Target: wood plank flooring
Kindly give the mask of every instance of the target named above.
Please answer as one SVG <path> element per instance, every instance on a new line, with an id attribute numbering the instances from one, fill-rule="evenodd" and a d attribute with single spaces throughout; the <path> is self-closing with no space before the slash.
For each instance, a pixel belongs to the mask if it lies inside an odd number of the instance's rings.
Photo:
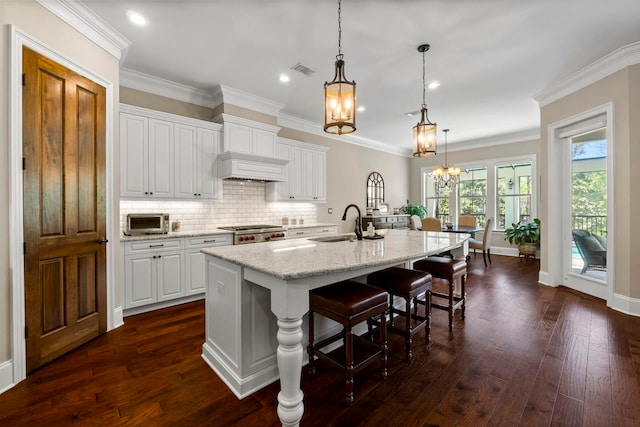
<path id="1" fill-rule="evenodd" d="M 381 381 L 375 364 L 356 377 L 354 405 L 345 407 L 343 376 L 319 363 L 315 378 L 303 371 L 302 384 L 305 395 L 304 426 L 639 426 L 640 422 L 640 319 L 612 311 L 600 300 L 563 288 L 551 288 L 537 284 L 538 264 L 494 255 L 492 265 L 485 269 L 481 257 L 472 259 L 467 288 L 468 300 L 465 321 L 456 313 L 453 333 L 448 332 L 446 311 L 433 310 L 432 342 L 427 348 L 418 334 L 413 345 L 414 359 L 408 364 L 404 359 L 404 341 L 390 334 L 389 379 Z M 204 303 L 198 302 L 126 318 L 124 326 L 102 336 L 33 373 L 26 380 L 0 395 L 0 426 L 44 425 L 213 426 L 277 426 L 276 397 L 280 384 L 274 383 L 240 402 L 200 357 L 204 333 Z"/>

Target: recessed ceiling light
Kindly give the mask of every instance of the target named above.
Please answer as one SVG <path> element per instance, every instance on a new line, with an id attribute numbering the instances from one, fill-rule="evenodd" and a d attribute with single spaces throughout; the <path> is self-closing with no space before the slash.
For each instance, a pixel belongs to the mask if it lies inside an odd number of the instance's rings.
<path id="1" fill-rule="evenodd" d="M 359 112 L 363 112 L 367 109 L 363 106 L 359 106 L 358 108 L 357 106 L 357 111 Z"/>
<path id="2" fill-rule="evenodd" d="M 146 25 L 146 19 L 140 14 L 134 11 L 130 10 L 126 11 L 126 15 L 129 19 L 129 20 L 137 25 L 141 26 Z"/>
<path id="3" fill-rule="evenodd" d="M 286 83 L 290 81 L 290 79 L 289 75 L 282 73 L 279 77 L 280 82 Z"/>
<path id="4" fill-rule="evenodd" d="M 428 88 L 431 89 L 435 89 L 439 87 L 440 86 L 440 82 L 438 81 L 434 81 L 430 83 L 429 82 Z"/>

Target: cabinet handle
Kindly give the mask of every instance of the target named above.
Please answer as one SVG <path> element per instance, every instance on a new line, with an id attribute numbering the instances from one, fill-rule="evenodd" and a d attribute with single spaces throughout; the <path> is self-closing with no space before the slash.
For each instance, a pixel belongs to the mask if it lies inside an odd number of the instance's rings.
<path id="1" fill-rule="evenodd" d="M 149 248 L 159 247 L 163 247 L 165 245 L 163 244 L 158 244 L 156 245 L 149 245 Z"/>
<path id="2" fill-rule="evenodd" d="M 152 195 L 155 193 L 151 192 L 148 194 Z"/>
<path id="3" fill-rule="evenodd" d="M 300 235 L 304 234 L 304 232 L 296 232 L 296 235 Z"/>
<path id="4" fill-rule="evenodd" d="M 144 194 L 147 195 L 150 193 L 145 191 Z"/>
<path id="5" fill-rule="evenodd" d="M 202 242 L 204 243 L 214 243 L 216 242 L 215 238 L 214 240 L 206 240 Z"/>

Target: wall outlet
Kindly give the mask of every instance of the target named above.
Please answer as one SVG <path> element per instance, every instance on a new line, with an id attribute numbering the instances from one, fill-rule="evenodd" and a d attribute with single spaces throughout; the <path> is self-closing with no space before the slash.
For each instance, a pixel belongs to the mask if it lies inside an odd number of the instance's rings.
<path id="1" fill-rule="evenodd" d="M 333 208 L 328 208 L 328 214 L 333 214 Z"/>

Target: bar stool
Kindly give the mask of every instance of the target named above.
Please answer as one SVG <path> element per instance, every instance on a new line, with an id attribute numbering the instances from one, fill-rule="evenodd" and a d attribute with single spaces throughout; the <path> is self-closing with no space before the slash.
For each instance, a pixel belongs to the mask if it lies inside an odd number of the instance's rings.
<path id="1" fill-rule="evenodd" d="M 431 305 L 432 275 L 419 271 L 397 267 L 390 267 L 367 275 L 367 284 L 384 289 L 389 295 L 390 299 L 389 306 L 390 317 L 388 329 L 404 337 L 406 349 L 406 359 L 411 361 L 412 355 L 411 348 L 413 336 L 418 332 L 425 328 L 425 345 L 430 341 Z M 405 311 L 393 307 L 394 296 L 399 296 L 405 300 Z M 425 305 L 425 317 L 417 315 L 417 301 L 420 301 Z M 396 313 L 400 317 L 404 317 L 404 324 L 401 328 L 394 325 Z M 410 313 L 412 300 L 414 304 L 414 314 Z M 419 300 L 419 296 L 424 294 L 424 300 Z M 370 324 L 376 322 L 371 320 Z"/>
<path id="2" fill-rule="evenodd" d="M 443 257 L 431 256 L 413 263 L 414 269 L 430 273 L 433 277 L 446 280 L 448 283 L 448 293 L 438 292 L 432 291 L 432 296 L 445 298 L 449 301 L 447 305 L 440 304 L 436 302 L 431 301 L 431 307 L 441 309 L 448 312 L 449 320 L 449 329 L 452 330 L 453 326 L 453 315 L 456 309 L 460 308 L 462 319 L 464 319 L 465 313 L 466 296 L 465 291 L 465 280 L 467 269 L 467 263 L 463 260 L 459 260 Z M 461 280 L 461 296 L 455 296 L 454 293 L 455 282 L 459 277 Z M 425 302 L 419 301 L 417 302 L 422 304 Z"/>
<path id="3" fill-rule="evenodd" d="M 388 307 L 388 294 L 381 289 L 353 281 L 348 280 L 312 290 L 309 294 L 310 309 L 309 314 L 309 344 L 307 348 L 309 359 L 309 370 L 311 374 L 315 374 L 315 357 L 328 363 L 328 364 L 345 372 L 346 384 L 346 399 L 348 405 L 354 401 L 353 380 L 355 373 L 379 358 L 381 365 L 381 372 L 384 380 L 387 376 L 387 356 L 388 352 L 386 326 L 385 320 Z M 343 325 L 343 331 L 314 344 L 314 313 L 318 313 Z M 381 320 L 380 325 L 378 343 L 353 334 L 352 329 L 355 325 L 375 316 L 380 316 Z M 334 351 L 329 353 L 320 350 L 339 339 L 344 339 L 344 355 Z M 358 361 L 354 360 L 354 345 L 358 345 Z"/>

